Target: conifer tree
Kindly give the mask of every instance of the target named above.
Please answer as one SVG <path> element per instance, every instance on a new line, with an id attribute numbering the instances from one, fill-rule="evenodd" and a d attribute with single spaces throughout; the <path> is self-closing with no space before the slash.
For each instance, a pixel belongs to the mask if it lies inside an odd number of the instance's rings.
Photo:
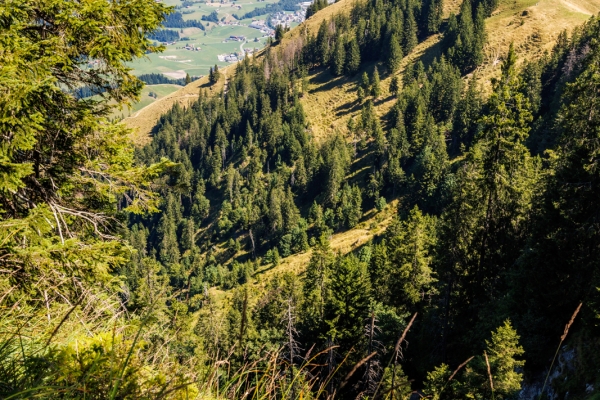
<path id="1" fill-rule="evenodd" d="M 484 6 L 485 16 L 487 17 L 491 16 L 492 12 L 497 9 L 499 2 L 498 0 L 485 0 L 480 3 Z"/>
<path id="2" fill-rule="evenodd" d="M 318 31 L 315 45 L 316 49 L 317 62 L 322 66 L 328 65 L 330 56 L 330 38 L 327 20 L 323 20 L 319 27 Z"/>
<path id="3" fill-rule="evenodd" d="M 366 95 L 370 95 L 371 93 L 371 81 L 366 71 L 362 73 L 360 85 Z"/>
<path id="4" fill-rule="evenodd" d="M 377 67 L 375 66 L 372 79 L 371 82 L 371 94 L 372 94 L 374 98 L 378 98 L 381 94 L 381 89 L 379 73 Z"/>
<path id="5" fill-rule="evenodd" d="M 282 26 L 283 25 L 277 25 L 275 31 L 275 39 L 276 41 L 280 41 L 283 39 L 284 35 L 284 30 Z"/>
<path id="6" fill-rule="evenodd" d="M 523 377 L 522 370 L 525 362 L 517 359 L 522 356 L 524 352 L 523 348 L 519 344 L 519 336 L 516 331 L 512 326 L 510 320 L 507 320 L 492 333 L 491 341 L 486 340 L 487 352 L 485 356 L 488 360 L 492 377 L 493 387 L 493 395 L 502 399 L 509 398 L 513 398 L 521 389 L 521 382 Z"/>
<path id="7" fill-rule="evenodd" d="M 424 129 L 425 133 L 425 137 L 424 146 L 415 158 L 415 162 L 411 171 L 416 179 L 416 189 L 414 193 L 418 193 L 423 201 L 427 201 L 435 196 L 437 190 L 443 181 L 446 171 L 448 159 L 444 135 L 435 124 L 432 116 L 428 115 Z"/>
<path id="8" fill-rule="evenodd" d="M 431 266 L 434 247 L 436 242 L 434 229 L 435 223 L 434 218 L 423 214 L 416 206 L 410 212 L 406 220 L 395 221 L 393 226 L 388 232 L 385 245 L 386 247 L 385 258 L 373 258 L 371 269 L 374 273 L 373 279 L 385 288 L 378 289 L 385 297 L 385 302 L 400 308 L 405 307 L 412 311 L 414 305 L 424 300 L 426 296 L 431 296 L 434 292 L 434 286 L 435 278 Z"/>
<path id="9" fill-rule="evenodd" d="M 329 295 L 325 304 L 324 313 L 324 319 L 328 326 L 327 335 L 341 345 L 342 350 L 346 351 L 359 340 L 364 339 L 363 332 L 363 322 L 368 315 L 371 287 L 365 263 L 361 262 L 354 254 L 343 257 L 339 255 L 331 267 L 331 274 L 329 286 Z"/>
<path id="10" fill-rule="evenodd" d="M 474 78 L 468 81 L 467 89 L 458 103 L 453 118 L 453 123 L 452 146 L 454 152 L 457 152 L 463 144 L 468 150 L 476 135 L 479 117 L 483 104 L 480 92 L 477 86 L 477 80 Z"/>
<path id="11" fill-rule="evenodd" d="M 392 95 L 394 96 L 398 96 L 400 88 L 399 87 L 399 79 L 397 75 L 395 75 L 391 78 L 390 83 L 389 90 Z"/>
<path id="12" fill-rule="evenodd" d="M 318 331 L 324 329 L 325 305 L 329 298 L 330 289 L 329 288 L 331 276 L 331 268 L 334 257 L 330 247 L 329 241 L 323 233 L 318 239 L 309 263 L 307 266 L 303 290 L 303 294 L 304 302 L 302 306 L 303 314 L 303 318 L 308 324 L 308 330 L 314 330 Z"/>
<path id="13" fill-rule="evenodd" d="M 217 64 L 215 64 L 214 68 L 211 68 L 209 72 L 209 82 L 212 84 L 214 84 L 218 82 L 221 76 Z"/>
<path id="14" fill-rule="evenodd" d="M 323 192 L 325 201 L 332 205 L 336 204 L 338 194 L 341 188 L 351 160 L 347 145 L 344 139 L 341 135 L 336 135 L 325 144 L 322 151 L 323 159 L 323 166 L 326 172 L 325 178 L 323 182 Z"/>
<path id="15" fill-rule="evenodd" d="M 477 7 L 475 18 L 473 16 L 472 1 L 466 1 L 462 3 L 458 18 L 452 15 L 449 20 L 448 28 L 444 35 L 444 46 L 447 50 L 448 57 L 463 73 L 472 70 L 483 61 L 483 48 L 486 39 L 484 21 L 484 9 L 481 4 Z"/>
<path id="16" fill-rule="evenodd" d="M 336 76 L 340 76 L 344 73 L 346 52 L 344 48 L 343 39 L 339 37 L 336 40 L 333 53 L 331 60 L 331 65 L 332 73 Z"/>
<path id="17" fill-rule="evenodd" d="M 365 97 L 365 92 L 361 85 L 357 89 L 357 99 L 359 103 L 362 103 L 364 100 L 366 96 Z"/>
<path id="18" fill-rule="evenodd" d="M 357 73 L 360 66 L 361 60 L 360 50 L 355 36 L 352 36 L 346 46 L 346 54 L 345 73 L 351 77 Z"/>
<path id="19" fill-rule="evenodd" d="M 455 249 L 449 258 L 456 268 L 453 274 L 462 276 L 460 283 L 465 297 L 461 300 L 477 306 L 494 297 L 506 283 L 506 268 L 517 259 L 520 248 L 523 244 L 523 237 L 525 217 L 531 208 L 532 195 L 537 179 L 537 167 L 525 144 L 528 135 L 531 116 L 526 98 L 518 90 L 521 84 L 515 65 L 516 57 L 512 45 L 502 68 L 502 76 L 495 84 L 493 93 L 488 104 L 489 111 L 482 119 L 483 125 L 479 140 L 468 153 L 466 162 L 456 175 L 460 182 L 461 191 L 456 193 L 451 206 L 445 216 L 447 227 L 452 226 L 452 238 L 447 238 Z M 465 326 L 476 324 L 467 320 L 462 322 Z M 468 316 L 465 310 L 465 318 L 471 319 L 474 315 Z"/>
<path id="20" fill-rule="evenodd" d="M 443 13 L 443 0 L 429 0 L 426 6 L 426 21 L 427 31 L 430 35 L 438 33 L 441 25 Z"/>
<path id="21" fill-rule="evenodd" d="M 398 69 L 403 56 L 402 48 L 398 39 L 398 34 L 393 34 L 390 39 L 388 56 L 386 64 L 389 72 L 392 74 L 396 72 Z"/>
<path id="22" fill-rule="evenodd" d="M 462 93 L 463 85 L 459 70 L 446 61 L 446 57 L 442 55 L 439 61 L 435 59 L 430 72 L 431 92 L 429 100 L 431 105 L 430 107 L 433 116 L 436 122 L 441 122 L 449 120 L 454 113 Z"/>
<path id="23" fill-rule="evenodd" d="M 483 49 L 485 45 L 487 39 L 485 27 L 485 9 L 483 4 L 479 3 L 476 9 L 475 17 L 473 21 L 474 25 L 474 32 L 475 40 L 474 40 L 472 53 L 473 63 L 476 66 L 480 65 L 483 61 L 484 54 Z"/>
<path id="24" fill-rule="evenodd" d="M 409 6 L 405 11 L 404 35 L 403 36 L 404 41 L 403 46 L 404 54 L 406 55 L 410 53 L 414 49 L 418 43 L 417 34 L 417 25 L 414 14 L 413 8 Z"/>

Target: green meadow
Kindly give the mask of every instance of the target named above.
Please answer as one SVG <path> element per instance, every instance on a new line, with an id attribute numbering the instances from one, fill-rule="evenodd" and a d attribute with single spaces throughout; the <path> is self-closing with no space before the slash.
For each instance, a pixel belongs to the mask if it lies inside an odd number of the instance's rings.
<path id="1" fill-rule="evenodd" d="M 224 66 L 230 63 L 217 60 L 219 54 L 241 53 L 241 48 L 255 48 L 259 49 L 265 46 L 267 38 L 259 30 L 247 27 L 253 19 L 237 21 L 231 14 L 241 15 L 258 7 L 263 7 L 270 3 L 275 3 L 277 0 L 269 0 L 258 2 L 251 0 L 242 0 L 231 3 L 195 3 L 187 8 L 178 9 L 182 14 L 184 20 L 196 19 L 201 20 L 202 16 L 217 10 L 219 20 L 225 18 L 226 22 L 238 21 L 241 26 L 233 25 L 220 26 L 214 22 L 201 21 L 206 28 L 205 32 L 198 28 L 171 29 L 181 32 L 179 36 L 189 38 L 166 46 L 165 52 L 158 54 L 150 54 L 146 57 L 129 64 L 133 69 L 136 75 L 151 73 L 162 73 L 174 78 L 178 74 L 186 73 L 190 75 L 200 76 L 207 75 L 210 67 L 215 65 Z M 226 40 L 232 35 L 241 35 L 246 37 L 247 43 Z M 181 0 L 163 0 L 167 5 L 176 6 L 181 4 Z M 186 44 L 201 50 L 185 50 Z M 266 15 L 254 18 L 266 20 Z"/>

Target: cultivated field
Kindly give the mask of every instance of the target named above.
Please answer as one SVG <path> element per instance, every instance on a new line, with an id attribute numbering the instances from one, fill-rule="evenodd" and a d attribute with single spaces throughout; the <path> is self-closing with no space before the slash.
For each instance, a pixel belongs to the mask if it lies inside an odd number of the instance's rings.
<path id="1" fill-rule="evenodd" d="M 248 19 L 237 21 L 231 14 L 242 15 L 259 7 L 264 7 L 268 4 L 277 2 L 277 0 L 267 0 L 258 2 L 254 0 L 240 0 L 233 3 L 195 3 L 187 8 L 178 9 L 184 20 L 196 19 L 200 21 L 203 15 L 207 15 L 216 10 L 219 20 L 224 19 L 225 22 L 236 22 L 240 25 L 230 25 L 220 26 L 213 22 L 201 21 L 206 28 L 205 32 L 198 28 L 170 29 L 179 32 L 181 37 L 189 38 L 166 46 L 166 50 L 160 54 L 149 54 L 146 58 L 130 63 L 136 75 L 151 73 L 174 73 L 182 71 L 191 75 L 200 76 L 207 75 L 210 67 L 216 64 L 222 67 L 230 63 L 218 60 L 217 56 L 221 54 L 242 53 L 242 49 L 264 48 L 267 39 L 259 30 L 247 27 L 254 19 Z M 243 36 L 247 39 L 246 43 L 226 40 L 232 35 Z M 182 5 L 180 0 L 164 0 L 165 4 L 172 6 Z M 189 45 L 200 50 L 186 50 L 185 45 Z M 263 15 L 255 18 L 264 20 L 267 16 Z"/>

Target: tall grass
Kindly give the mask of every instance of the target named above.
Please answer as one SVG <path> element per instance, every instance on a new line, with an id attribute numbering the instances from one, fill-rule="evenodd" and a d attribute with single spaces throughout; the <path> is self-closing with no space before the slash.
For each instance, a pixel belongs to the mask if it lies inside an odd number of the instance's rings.
<path id="1" fill-rule="evenodd" d="M 336 346 L 312 354 L 312 348 L 293 365 L 285 356 L 283 347 L 275 351 L 260 351 L 261 357 L 233 369 L 233 349 L 222 358 L 217 354 L 214 358 L 174 362 L 167 345 L 154 345 L 151 340 L 158 336 L 168 344 L 170 340 L 154 304 L 149 305 L 142 318 L 128 315 L 116 294 L 109 296 L 87 291 L 74 302 L 49 300 L 33 301 L 29 295 L 16 299 L 0 295 L 0 399 L 210 399 L 298 399 L 331 398 L 332 379 L 344 363 L 340 364 L 326 376 L 319 375 L 323 366 L 316 361 Z"/>
<path id="2" fill-rule="evenodd" d="M 7 295 L 7 291 L 18 292 L 9 288 L 0 298 L 0 399 L 85 399 L 148 398 L 183 398 L 178 394 L 185 392 L 193 377 L 178 372 L 167 375 L 172 364 L 168 362 L 152 363 L 144 333 L 145 321 L 126 314 L 117 295 L 108 295 L 104 292 L 83 291 L 75 302 L 70 302 L 66 296 L 58 300 L 60 292 L 55 297 L 38 299 L 27 293 L 15 298 Z"/>

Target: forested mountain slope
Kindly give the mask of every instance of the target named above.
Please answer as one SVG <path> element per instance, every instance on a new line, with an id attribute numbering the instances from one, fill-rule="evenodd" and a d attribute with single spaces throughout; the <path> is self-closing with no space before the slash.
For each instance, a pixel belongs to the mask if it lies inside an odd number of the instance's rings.
<path id="1" fill-rule="evenodd" d="M 303 26 L 282 36 L 259 57 L 247 59 L 161 103 L 170 106 L 151 130 L 152 137 L 134 148 L 123 125 L 108 120 L 112 102 L 134 101 L 141 88 L 124 63 L 156 49 L 143 37 L 158 27 L 166 9 L 156 1 L 24 2 L 13 0 L 0 5 L 2 60 L 0 129 L 4 135 L 0 164 L 0 264 L 1 268 L 0 396 L 10 398 L 335 398 L 406 399 L 412 395 L 436 399 L 534 398 L 593 398 L 598 395 L 600 257 L 598 139 L 600 132 L 600 19 L 594 16 L 570 32 L 560 31 L 547 55 L 522 56 L 529 40 L 512 23 L 491 33 L 485 26 L 519 16 L 519 27 L 529 27 L 537 12 L 490 0 L 445 4 L 440 0 L 383 0 L 315 5 L 319 11 Z M 68 89 L 84 84 L 103 88 L 101 100 L 77 100 Z M 564 16 L 568 27 L 582 22 L 577 13 Z M 505 47 L 500 38 L 504 30 L 516 40 Z M 92 55 L 99 60 L 97 68 L 87 65 Z M 485 50 L 499 45 L 496 56 Z"/>
<path id="2" fill-rule="evenodd" d="M 600 11 L 600 2 L 593 0 L 556 1 L 552 0 L 531 1 L 527 0 L 509 1 L 501 0 L 491 17 L 485 21 L 488 38 L 484 48 L 484 61 L 477 69 L 477 78 L 485 85 L 489 85 L 489 78 L 499 73 L 499 63 L 501 56 L 507 52 L 510 43 L 514 43 L 519 60 L 537 58 L 552 48 L 560 32 L 564 30 L 569 31 Z M 312 123 L 311 127 L 317 137 L 328 134 L 332 127 L 344 128 L 346 114 L 340 115 L 339 111 L 322 115 L 324 109 L 348 109 L 347 105 L 355 98 L 355 87 L 353 79 L 349 82 L 341 80 L 334 85 L 329 84 L 326 90 L 319 90 L 328 80 L 319 79 L 319 73 L 309 72 L 309 94 L 302 99 L 309 117 Z M 208 83 L 208 76 L 201 80 L 194 82 L 160 102 L 155 103 L 124 121 L 137 132 L 136 136 L 144 140 L 160 116 L 176 102 L 186 106 L 197 94 L 197 88 Z M 335 13 L 348 11 L 353 0 L 341 0 L 322 10 L 293 31 L 286 34 L 284 44 L 298 37 L 303 28 L 316 34 L 322 21 L 331 18 Z M 406 65 L 413 63 L 415 59 L 422 57 L 429 61 L 434 57 L 439 56 L 439 36 L 433 36 L 418 46 L 401 64 L 398 73 L 402 74 Z M 374 105 L 384 113 L 393 103 L 386 101 L 388 94 L 389 77 L 384 77 L 381 102 Z M 446 1 L 443 5 L 443 18 L 448 18 L 451 13 L 458 13 L 461 1 Z M 221 70 L 225 75 L 235 66 L 230 66 Z"/>
<path id="3" fill-rule="evenodd" d="M 201 299 L 216 288 L 227 291 L 227 300 L 215 303 L 224 324 L 214 351 L 224 351 L 229 345 L 257 349 L 280 342 L 292 352 L 291 336 L 298 347 L 330 348 L 328 368 L 338 368 L 336 357 L 349 357 L 340 367 L 344 374 L 366 354 L 374 339 L 375 324 L 365 337 L 364 321 L 388 321 L 377 329 L 393 336 L 414 312 L 421 315 L 420 331 L 408 334 L 413 344 L 406 352 L 405 372 L 443 397 L 487 396 L 485 368 L 467 367 L 455 388 L 436 387 L 434 381 L 450 377 L 447 365 L 431 370 L 442 361 L 457 366 L 468 354 L 497 353 L 495 379 L 499 396 L 511 396 L 520 386 L 523 350 L 531 378 L 548 366 L 563 325 L 584 297 L 591 296 L 594 266 L 570 275 L 557 264 L 541 287 L 531 290 L 537 266 L 546 263 L 542 230 L 549 229 L 544 203 L 560 167 L 552 163 L 557 152 L 567 152 L 569 127 L 562 125 L 570 102 L 582 94 L 569 86 L 584 69 L 598 28 L 596 19 L 571 37 L 563 30 L 547 56 L 539 51 L 519 63 L 517 52 L 531 46 L 529 35 L 506 48 L 496 42 L 503 54 L 485 53 L 490 43 L 485 21 L 512 21 L 516 10 L 524 27 L 534 10 L 502 9 L 496 2 L 465 2 L 445 22 L 443 4 L 433 1 L 423 3 L 374 1 L 327 7 L 257 58 L 244 60 L 228 73 L 227 89 L 215 96 L 205 88 L 188 110 L 176 106 L 158 123 L 152 143 L 137 152 L 144 164 L 166 157 L 180 163 L 180 173 L 169 182 L 161 215 L 131 218 L 132 244 L 164 267 L 173 289 L 180 292 L 189 308 L 202 313 Z M 334 378 L 343 395 L 374 395 L 388 373 L 395 377 L 401 366 L 385 369 L 368 364 L 362 378 L 353 376 L 351 388 Z M 389 336 L 372 357 L 378 366 L 397 349 Z M 293 333 L 281 323 L 287 301 L 289 318 L 294 319 Z M 570 279 L 568 293 L 552 288 Z M 286 292 L 277 307 L 269 303 Z M 356 237 L 344 246 L 341 237 Z M 551 216 L 559 231 L 566 228 Z M 235 356 L 252 359 L 252 352 Z M 535 39 L 542 50 L 547 44 Z"/>

